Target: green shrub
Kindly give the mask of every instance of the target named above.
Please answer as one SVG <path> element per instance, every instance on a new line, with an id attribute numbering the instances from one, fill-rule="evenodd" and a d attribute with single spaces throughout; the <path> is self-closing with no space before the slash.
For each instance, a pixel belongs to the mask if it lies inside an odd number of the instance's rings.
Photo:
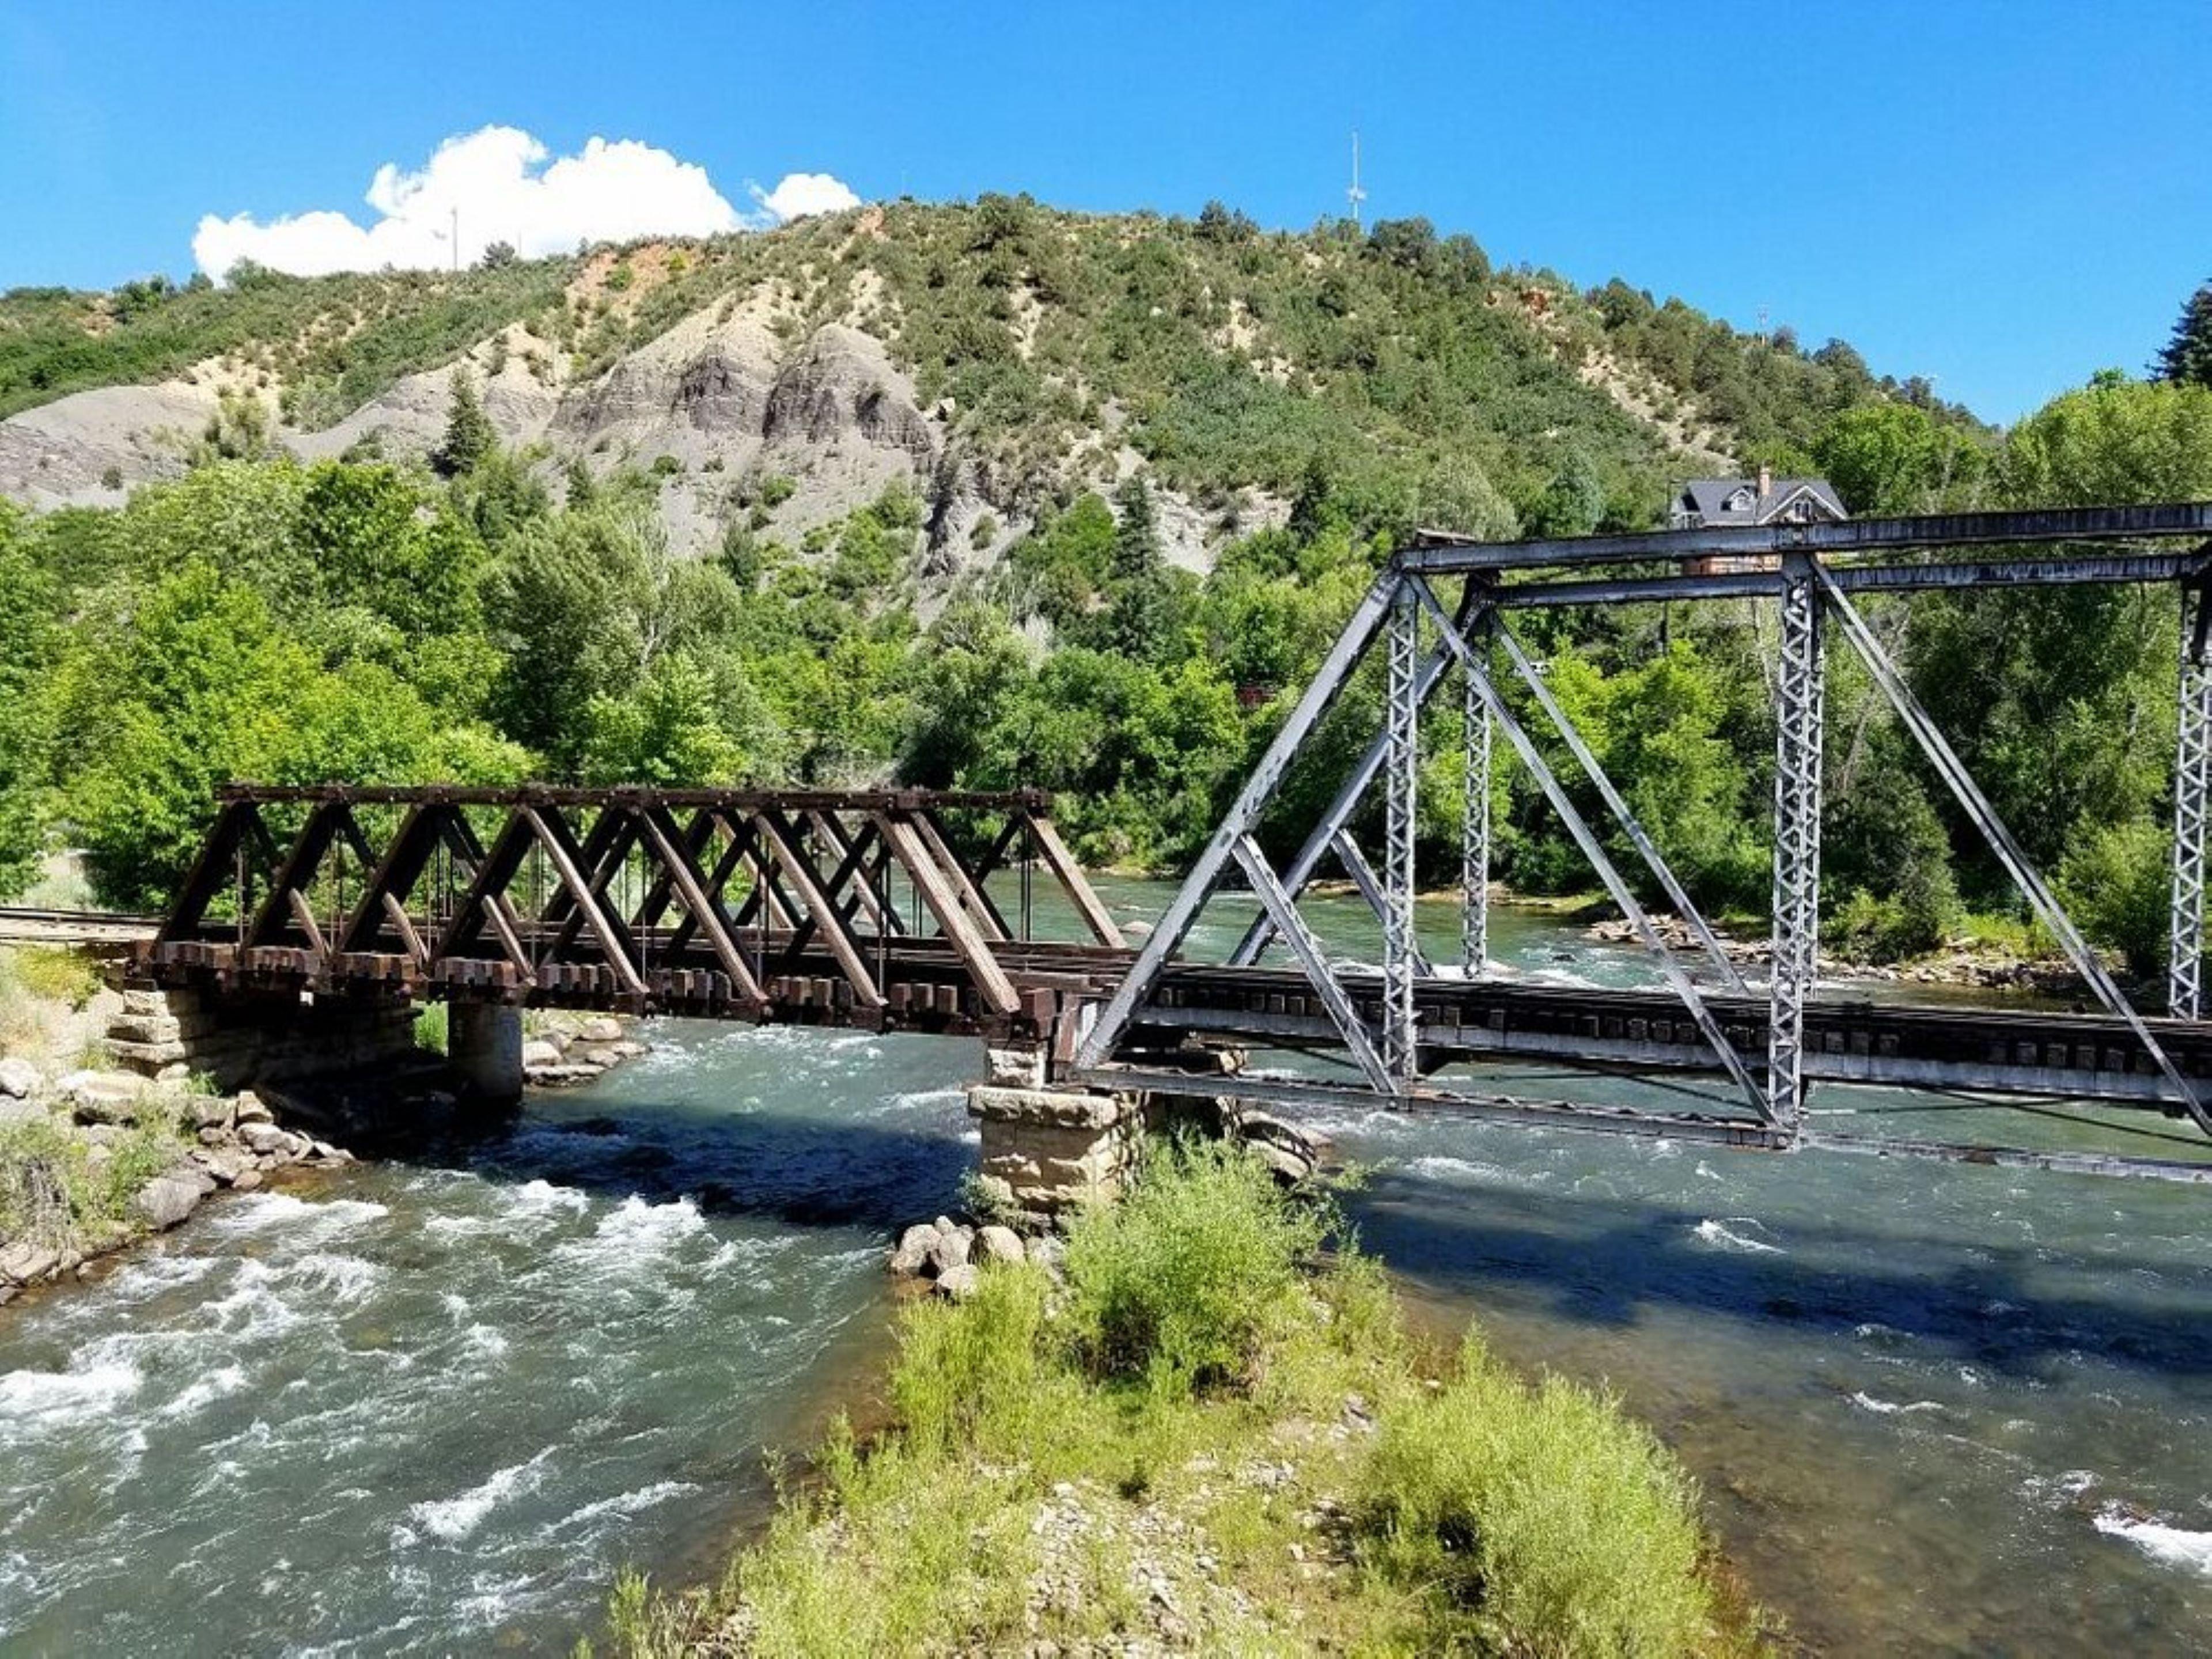
<path id="1" fill-rule="evenodd" d="M 1610 1399 L 1554 1376 L 1533 1387 L 1511 1376 L 1471 1335 L 1462 1352 L 1460 1375 L 1437 1393 L 1407 1399 L 1384 1413 L 1357 1507 L 1364 1561 L 1387 1579 L 1422 1590 L 1427 1601 L 1425 1650 L 1545 1655 L 1672 1656 L 1710 1650 L 1720 1638 L 1712 1592 L 1703 1574 L 1695 1486 L 1649 1430 L 1623 1416 Z"/>
<path id="2" fill-rule="evenodd" d="M 1071 1233 L 1066 1263 L 1070 1327 L 1079 1350 L 1097 1376 L 1144 1382 L 1164 1392 L 1183 1393 L 1249 1378 L 1264 1343 L 1291 1311 L 1302 1261 L 1319 1247 L 1331 1220 L 1325 1209 L 1282 1193 L 1266 1168 L 1237 1148 L 1182 1141 L 1157 1150 L 1133 1192 L 1117 1206 L 1085 1213 Z"/>
<path id="3" fill-rule="evenodd" d="M 927 1300 L 909 1304 L 902 1321 L 899 1353 L 891 1375 L 890 1397 L 911 1445 L 941 1451 L 957 1444 L 984 1415 L 1019 1404 L 1037 1385 L 1048 1279 L 1040 1268 L 998 1267 L 983 1273 L 976 1295 L 962 1305 Z"/>
<path id="4" fill-rule="evenodd" d="M 443 1002 L 427 1003 L 418 1010 L 413 1024 L 412 1040 L 416 1048 L 441 1054 L 449 1054 L 449 1006 Z"/>

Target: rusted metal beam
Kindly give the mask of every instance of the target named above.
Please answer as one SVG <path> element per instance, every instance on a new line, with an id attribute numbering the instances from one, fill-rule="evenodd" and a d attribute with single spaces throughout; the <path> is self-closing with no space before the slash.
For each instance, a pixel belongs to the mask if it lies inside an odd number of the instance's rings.
<path id="1" fill-rule="evenodd" d="M 1065 895 L 1068 897 L 1095 940 L 1103 945 L 1120 947 L 1123 938 L 1110 915 L 1057 832 L 1051 817 L 1034 811 L 1025 815 L 1031 841 Z"/>
<path id="2" fill-rule="evenodd" d="M 688 832 L 679 831 L 667 807 L 657 805 L 647 808 L 640 814 L 640 828 L 696 931 L 703 937 L 743 1001 L 757 1009 L 765 1006 L 766 997 L 732 936 L 719 906 L 696 863 Z"/>
<path id="3" fill-rule="evenodd" d="M 820 933 L 864 1007 L 879 1008 L 884 1004 L 860 954 L 859 944 L 817 881 L 805 860 L 792 844 L 786 826 L 773 811 L 758 813 L 754 820 L 764 845 L 784 868 L 805 907 L 811 924 Z"/>
<path id="4" fill-rule="evenodd" d="M 975 925 L 941 869 L 938 866 L 912 823 L 886 811 L 876 815 L 878 831 L 936 920 L 946 940 L 952 945 L 985 1007 L 994 1014 L 1010 1015 L 1019 1011 L 1019 1000 L 1013 986 L 994 956 L 990 942 Z"/>

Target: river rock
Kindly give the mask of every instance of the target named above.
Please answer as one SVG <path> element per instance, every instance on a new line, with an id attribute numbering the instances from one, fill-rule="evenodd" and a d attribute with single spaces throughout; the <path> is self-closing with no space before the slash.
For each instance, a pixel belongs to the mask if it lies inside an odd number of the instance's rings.
<path id="1" fill-rule="evenodd" d="M 191 1154 L 193 1161 L 210 1174 L 218 1183 L 228 1186 L 235 1184 L 240 1176 L 254 1167 L 251 1155 L 228 1146 L 216 1148 L 199 1148 Z"/>
<path id="2" fill-rule="evenodd" d="M 272 1122 L 258 1121 L 240 1124 L 238 1133 L 246 1146 L 258 1157 L 268 1157 L 286 1151 L 291 1137 Z"/>
<path id="3" fill-rule="evenodd" d="M 264 1177 L 258 1168 L 247 1168 L 240 1172 L 232 1183 L 234 1192 L 249 1193 L 260 1188 L 264 1183 Z"/>
<path id="4" fill-rule="evenodd" d="M 590 1044 L 605 1044 L 620 1042 L 626 1035 L 620 1021 L 612 1018 L 602 1016 L 585 1019 L 578 1028 L 578 1037 L 581 1042 Z"/>
<path id="5" fill-rule="evenodd" d="M 137 1105 L 147 1087 L 147 1079 L 133 1074 L 82 1070 L 64 1075 L 55 1085 L 55 1092 L 71 1107 L 78 1121 L 84 1123 L 128 1124 L 135 1121 Z"/>
<path id="6" fill-rule="evenodd" d="M 905 1230 L 887 1265 L 892 1273 L 906 1276 L 918 1275 L 923 1272 L 939 1235 L 936 1228 L 927 1224 L 918 1224 Z"/>
<path id="7" fill-rule="evenodd" d="M 555 1067 L 562 1065 L 562 1049 L 553 1042 L 542 1037 L 531 1039 L 524 1043 L 521 1061 L 526 1072 Z"/>
<path id="8" fill-rule="evenodd" d="M 132 1209 L 156 1229 L 166 1230 L 179 1224 L 195 1210 L 203 1194 L 198 1183 L 183 1176 L 165 1175 L 155 1178 L 136 1194 L 131 1200 Z"/>
<path id="9" fill-rule="evenodd" d="M 0 1279 L 21 1284 L 35 1282 L 54 1271 L 59 1261 L 58 1253 L 31 1241 L 23 1240 L 0 1249 Z"/>
<path id="10" fill-rule="evenodd" d="M 228 1128 L 234 1121 L 235 1102 L 222 1097 L 200 1097 L 192 1101 L 190 1108 L 191 1121 L 200 1130 Z"/>
<path id="11" fill-rule="evenodd" d="M 245 1091 L 239 1094 L 233 1103 L 232 1120 L 238 1125 L 273 1122 L 273 1112 L 253 1091 Z"/>
<path id="12" fill-rule="evenodd" d="M 973 1264 L 963 1261 L 938 1273 L 933 1287 L 934 1291 L 957 1302 L 967 1300 L 981 1288 L 981 1271 Z"/>
<path id="13" fill-rule="evenodd" d="M 951 1269 L 968 1265 L 970 1259 L 972 1234 L 969 1229 L 962 1227 L 939 1230 L 927 1254 L 927 1266 L 933 1275 L 941 1279 Z"/>
<path id="14" fill-rule="evenodd" d="M 1315 1170 L 1312 1163 L 1297 1153 L 1269 1142 L 1252 1141 L 1245 1144 L 1246 1152 L 1266 1166 L 1280 1182 L 1295 1186 L 1309 1179 Z"/>
<path id="15" fill-rule="evenodd" d="M 1024 1260 L 1025 1252 L 1022 1239 L 1010 1228 L 997 1224 L 982 1227 L 977 1236 L 977 1253 L 981 1261 L 1018 1264 Z"/>
<path id="16" fill-rule="evenodd" d="M 20 1100 L 30 1098 L 38 1091 L 41 1079 L 39 1070 L 28 1060 L 16 1055 L 0 1060 L 0 1096 Z"/>
<path id="17" fill-rule="evenodd" d="M 578 1056 L 580 1062 L 606 1068 L 620 1064 L 624 1056 L 612 1047 L 594 1046 L 582 1048 Z"/>

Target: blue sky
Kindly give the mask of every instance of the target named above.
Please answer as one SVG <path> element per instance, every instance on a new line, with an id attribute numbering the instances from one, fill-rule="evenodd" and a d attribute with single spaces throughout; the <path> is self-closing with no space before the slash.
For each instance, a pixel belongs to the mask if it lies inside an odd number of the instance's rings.
<path id="1" fill-rule="evenodd" d="M 4 0 L 0 25 L 0 283 L 106 284 L 155 270 L 185 273 L 202 216 L 341 210 L 368 224 L 363 193 L 380 165 L 420 169 L 442 139 L 499 123 L 526 130 L 561 156 L 595 137 L 641 141 L 703 169 L 731 204 L 793 173 L 829 173 L 866 198 L 1024 190 L 1062 207 L 1190 212 L 1218 196 L 1270 225 L 1301 228 L 1343 208 L 1350 129 L 1361 131 L 1370 216 L 1419 216 L 1477 237 L 1498 260 L 1545 264 L 1587 285 L 1615 275 L 1736 320 L 1791 325 L 1806 342 L 1848 337 L 1880 372 L 1932 374 L 1941 394 L 2007 421 L 2107 364 L 2141 373 L 2193 287 L 2212 276 L 2212 4 L 2206 0 L 1949 0 L 1828 4 L 1333 5 L 750 4 L 387 0 L 383 5 Z"/>

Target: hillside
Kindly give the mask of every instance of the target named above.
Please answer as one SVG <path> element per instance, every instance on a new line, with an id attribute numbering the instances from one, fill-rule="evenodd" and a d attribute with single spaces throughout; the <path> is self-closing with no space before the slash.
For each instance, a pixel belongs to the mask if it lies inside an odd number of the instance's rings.
<path id="1" fill-rule="evenodd" d="M 874 207 L 706 244 L 648 244 L 465 272 L 295 280 L 240 270 L 227 286 L 14 292 L 0 306 L 0 890 L 21 884 L 58 848 L 83 848 L 97 893 L 118 906 L 160 903 L 198 843 L 215 784 L 229 777 L 1036 786 L 1060 793 L 1060 823 L 1091 862 L 1172 872 L 1191 858 L 1383 558 L 1417 526 L 1565 534 L 1655 523 L 1680 478 L 1726 464 L 1824 471 L 1856 512 L 2212 496 L 2212 390 L 2104 374 L 1998 437 L 1916 386 L 1876 383 L 1849 347 L 1750 337 L 1616 283 L 1587 294 L 1409 222 L 1270 235 L 1222 209 L 1190 221 L 1079 216 L 993 198 L 971 205 Z M 2120 589 L 2052 599 L 2019 593 L 1872 608 L 1926 703 L 2093 932 L 2148 973 L 2163 952 L 2173 597 Z M 1773 737 L 1759 607 L 1737 605 L 1559 613 L 1527 630 L 1555 692 L 1699 903 L 1753 922 L 1765 902 Z M 1887 957 L 1924 950 L 1971 926 L 2024 944 L 2007 882 L 1856 676 L 1832 681 L 1826 921 L 1837 949 Z M 1589 874 L 1536 789 L 1503 768 L 1494 798 L 1498 873 L 1523 890 L 1583 891 Z M 1374 707 L 1356 696 L 1325 723 L 1261 831 L 1272 847 L 1297 842 Z M 1431 878 L 1457 870 L 1459 747 L 1446 717 L 1425 761 L 1419 853 Z"/>
<path id="2" fill-rule="evenodd" d="M 1389 505 L 1383 515 L 1488 532 L 1653 523 L 1680 477 L 1768 456 L 1788 464 L 1838 410 L 1925 389 L 1876 383 L 1850 348 L 1739 334 L 1676 301 L 1661 306 L 1620 283 L 1585 295 L 1544 270 L 1498 270 L 1468 237 L 1437 238 L 1421 220 L 1279 235 L 1218 209 L 1194 221 L 1065 215 L 1012 198 L 967 205 L 890 204 L 701 244 L 655 243 L 462 272 L 298 279 L 243 270 L 225 288 L 147 281 L 103 295 L 19 289 L 0 302 L 0 491 L 36 506 L 116 504 L 134 484 L 179 474 L 226 394 L 260 403 L 280 443 L 304 457 L 421 457 L 442 434 L 453 365 L 471 364 L 501 440 L 541 453 L 549 477 L 578 459 L 599 475 L 632 466 L 657 478 L 661 514 L 678 549 L 707 546 L 733 521 L 793 541 L 904 477 L 927 501 L 928 573 L 945 576 L 1002 550 L 1044 511 L 1141 469 L 1153 485 L 1170 558 L 1195 568 L 1230 535 L 1275 521 L 1316 472 L 1339 494 Z"/>

